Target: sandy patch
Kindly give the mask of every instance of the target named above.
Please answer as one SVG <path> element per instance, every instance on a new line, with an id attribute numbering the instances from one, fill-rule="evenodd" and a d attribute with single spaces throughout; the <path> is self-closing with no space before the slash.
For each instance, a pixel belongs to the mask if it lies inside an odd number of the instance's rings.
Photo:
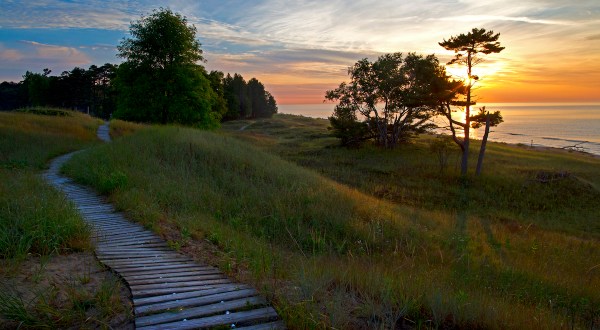
<path id="1" fill-rule="evenodd" d="M 31 316 L 36 314 L 32 311 L 43 301 L 42 305 L 48 306 L 54 311 L 43 314 L 51 316 L 43 322 L 51 322 L 50 327 L 56 328 L 79 329 L 83 328 L 90 329 L 102 328 L 123 329 L 134 329 L 131 302 L 131 295 L 128 289 L 120 279 L 108 270 L 101 266 L 90 252 L 82 252 L 48 257 L 30 257 L 25 261 L 18 263 L 12 261 L 0 260 L 0 290 L 20 298 L 31 311 Z M 18 327 L 19 323 L 4 319 L 0 315 L 0 329 L 11 329 Z M 104 299 L 105 303 L 101 303 L 99 296 L 109 291 L 108 298 Z"/>

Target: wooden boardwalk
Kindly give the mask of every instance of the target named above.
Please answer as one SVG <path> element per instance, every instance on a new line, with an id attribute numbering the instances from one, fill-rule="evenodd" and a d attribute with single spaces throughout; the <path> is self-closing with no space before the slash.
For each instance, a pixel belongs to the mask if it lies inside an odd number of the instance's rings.
<path id="1" fill-rule="evenodd" d="M 135 317 L 135 325 L 137 329 L 193 329 L 213 327 L 243 329 L 284 329 L 284 325 L 273 308 L 252 287 L 233 282 L 216 268 L 200 264 L 168 247 L 165 241 L 141 226 L 127 220 L 121 212 L 116 212 L 112 206 L 90 189 L 76 184 L 71 180 L 59 174 L 59 168 L 77 152 L 55 158 L 44 176 L 47 181 L 60 190 L 74 203 L 83 217 L 93 227 L 93 236 L 97 258 L 104 264 L 122 277 L 131 290 Z M 104 141 L 110 141 L 107 123 L 98 129 L 98 137 Z"/>

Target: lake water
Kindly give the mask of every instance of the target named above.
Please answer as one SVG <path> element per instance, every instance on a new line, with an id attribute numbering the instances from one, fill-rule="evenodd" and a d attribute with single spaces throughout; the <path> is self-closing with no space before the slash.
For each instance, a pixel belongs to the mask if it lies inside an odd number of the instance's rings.
<path id="1" fill-rule="evenodd" d="M 600 155 L 600 104 L 547 103 L 480 103 L 475 108 L 485 105 L 488 111 L 501 111 L 504 122 L 497 127 L 493 127 L 489 137 L 490 141 L 513 143 L 519 143 L 536 146 L 544 146 L 561 148 L 572 146 L 576 146 L 582 150 L 593 154 Z M 334 104 L 311 104 L 309 105 L 279 105 L 279 112 L 284 113 L 300 115 L 317 118 L 326 118 L 333 113 Z M 483 129 L 474 130 L 472 137 L 477 138 L 482 134 Z"/>

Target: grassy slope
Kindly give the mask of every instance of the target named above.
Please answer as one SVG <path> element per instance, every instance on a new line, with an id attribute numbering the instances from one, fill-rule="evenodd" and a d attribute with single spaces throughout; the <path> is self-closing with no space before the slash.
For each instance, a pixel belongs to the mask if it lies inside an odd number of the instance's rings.
<path id="1" fill-rule="evenodd" d="M 485 170 L 493 174 L 472 182 L 466 191 L 456 191 L 456 176 L 439 174 L 434 156 L 425 152 L 427 141 L 420 141 L 398 151 L 382 151 L 370 148 L 353 151 L 331 147 L 323 122 L 279 115 L 274 120 L 260 121 L 235 134 L 261 148 L 218 134 L 181 128 L 149 128 L 76 156 L 66 167 L 67 174 L 104 192 L 135 219 L 158 231 L 168 226 L 179 231 L 177 246 L 205 238 L 218 245 L 225 253 L 220 262 L 224 269 L 258 283 L 264 293 L 271 297 L 290 326 L 390 327 L 399 322 L 432 326 L 448 325 L 498 327 L 560 327 L 570 323 L 580 326 L 599 321 L 600 297 L 598 230 L 592 207 L 576 202 L 599 193 L 582 181 L 598 184 L 597 160 L 568 155 L 548 155 L 492 144 Z M 566 180 L 550 189 L 528 180 L 536 170 L 555 167 L 571 171 L 579 180 Z M 462 194 L 475 199 L 468 210 L 457 213 L 455 200 Z M 540 200 L 539 196 L 555 196 L 551 201 Z M 273 153 L 293 161 L 284 161 Z M 542 205 L 531 211 L 531 205 Z M 577 197 L 565 196 L 575 192 Z"/>
<path id="2" fill-rule="evenodd" d="M 90 145 L 96 141 L 95 130 L 100 121 L 77 113 L 66 112 L 69 116 L 47 116 L 32 114 L 9 112 L 0 112 L 0 258 L 23 258 L 29 253 L 45 255 L 66 248 L 80 248 L 88 244 L 88 231 L 73 207 L 66 203 L 63 196 L 43 182 L 38 172 L 45 167 L 48 160 L 58 155 Z"/>

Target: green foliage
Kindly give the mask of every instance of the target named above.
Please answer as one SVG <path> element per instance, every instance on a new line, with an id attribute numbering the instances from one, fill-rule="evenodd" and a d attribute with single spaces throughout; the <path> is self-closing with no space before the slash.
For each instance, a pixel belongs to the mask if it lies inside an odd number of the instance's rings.
<path id="1" fill-rule="evenodd" d="M 18 95 L 14 96 L 17 100 L 10 109 L 15 109 L 19 107 L 35 107 L 44 106 L 68 108 L 90 113 L 98 117 L 108 118 L 115 108 L 116 96 L 111 82 L 116 73 L 117 66 L 108 63 L 99 67 L 95 65 L 90 66 L 88 70 L 77 67 L 70 71 L 65 71 L 59 76 L 50 76 L 51 70 L 45 69 L 43 74 L 28 72 L 23 76 L 24 80 L 16 86 L 21 90 L 22 97 Z"/>
<path id="2" fill-rule="evenodd" d="M 252 118 L 268 118 L 277 112 L 278 108 L 274 98 L 269 92 L 265 90 L 264 85 L 255 78 L 250 79 L 247 83 L 242 76 L 236 73 L 232 76 L 229 74 L 222 78 L 222 82 L 224 90 L 224 99 L 226 100 L 228 109 L 223 120 L 247 119 Z"/>
<path id="3" fill-rule="evenodd" d="M 325 99 L 332 101 L 339 101 L 339 107 L 345 111 L 358 112 L 364 117 L 378 144 L 391 148 L 395 146 L 401 141 L 408 139 L 411 135 L 424 132 L 433 127 L 428 121 L 434 114 L 436 107 L 437 80 L 446 75 L 435 55 L 423 56 L 410 53 L 404 58 L 400 52 L 381 56 L 374 62 L 369 62 L 366 58 L 358 62 L 348 70 L 352 80 L 349 84 L 343 83 L 336 89 L 326 92 Z"/>
<path id="4" fill-rule="evenodd" d="M 342 146 L 353 147 L 358 147 L 362 142 L 370 137 L 370 133 L 366 123 L 358 121 L 356 117 L 356 111 L 354 111 L 350 108 L 339 105 L 335 107 L 333 115 L 329 119 L 334 136 L 339 138 Z"/>
<path id="5" fill-rule="evenodd" d="M 195 63 L 203 59 L 199 43 L 196 39 L 196 28 L 192 25 L 188 25 L 186 18 L 167 9 L 160 9 L 132 24 L 130 28 L 131 38 L 124 39 L 118 47 L 120 57 L 127 59 L 118 69 L 116 84 L 119 94 L 115 118 L 143 122 L 176 123 L 206 128 L 217 127 L 221 117 L 222 106 L 217 103 L 218 97 L 213 90 L 204 68 Z"/>
<path id="6" fill-rule="evenodd" d="M 481 127 L 485 125 L 489 120 L 489 127 L 494 127 L 498 125 L 503 122 L 503 118 L 499 110 L 492 113 L 486 111 L 485 106 L 481 108 L 477 114 L 470 117 L 471 127 L 476 129 Z"/>

